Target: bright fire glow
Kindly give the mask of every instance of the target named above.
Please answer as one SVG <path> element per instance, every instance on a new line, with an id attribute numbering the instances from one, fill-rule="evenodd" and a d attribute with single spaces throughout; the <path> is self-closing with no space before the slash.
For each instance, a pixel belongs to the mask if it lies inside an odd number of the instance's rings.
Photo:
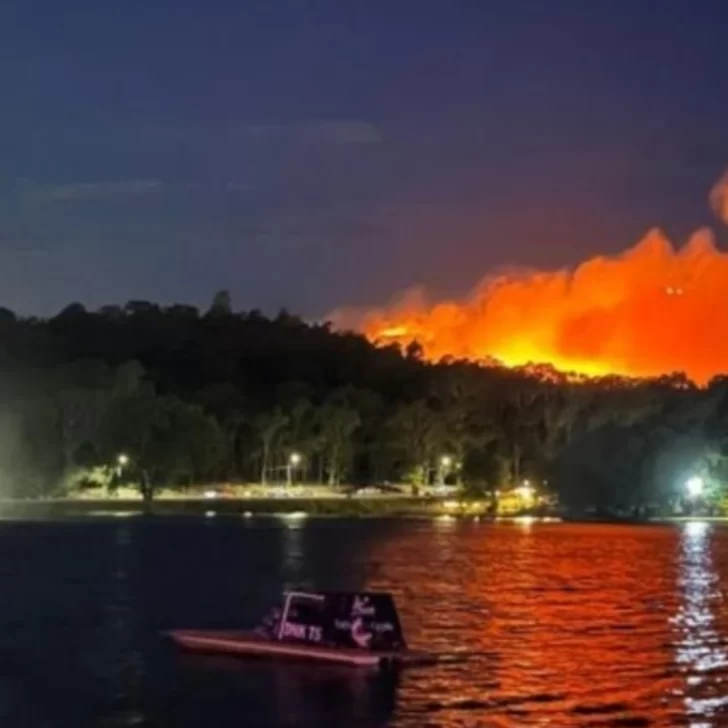
<path id="1" fill-rule="evenodd" d="M 615 374 L 633 377 L 653 377 L 682 371 L 697 384 L 706 384 L 712 377 L 728 371 L 728 267 L 728 254 L 717 251 L 712 231 L 706 228 L 696 231 L 682 248 L 677 249 L 659 229 L 653 229 L 631 249 L 617 256 L 599 256 L 586 261 L 572 269 L 491 276 L 482 279 L 471 294 L 461 299 L 428 303 L 421 289 L 412 289 L 384 309 L 363 311 L 340 310 L 330 317 L 338 327 L 360 330 L 372 341 L 382 345 L 419 343 L 426 359 L 463 358 L 514 367 L 548 363 L 560 371 L 592 376 Z M 728 171 L 710 190 L 709 201 L 714 212 L 724 223 L 728 223 Z"/>
<path id="2" fill-rule="evenodd" d="M 728 255 L 716 249 L 712 232 L 706 229 L 696 232 L 682 249 L 675 249 L 662 232 L 653 229 L 636 246 L 619 256 L 588 259 L 574 269 L 485 278 L 467 298 L 428 304 L 421 292 L 411 291 L 388 308 L 361 313 L 341 312 L 333 317 L 335 323 L 362 331 L 371 340 L 379 344 L 418 342 L 429 361 L 448 356 L 500 363 L 510 367 L 549 363 L 561 371 L 596 376 L 616 374 L 643 378 L 682 371 L 700 385 L 728 369 L 728 308 Z"/>

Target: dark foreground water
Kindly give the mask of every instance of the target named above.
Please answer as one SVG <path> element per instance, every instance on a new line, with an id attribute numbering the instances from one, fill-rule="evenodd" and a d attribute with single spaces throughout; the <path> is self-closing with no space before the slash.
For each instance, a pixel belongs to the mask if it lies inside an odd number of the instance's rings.
<path id="1" fill-rule="evenodd" d="M 309 726 L 319 728 L 370 726 L 694 726 L 728 725 L 728 530 L 695 522 L 682 527 L 581 526 L 556 524 L 494 525 L 449 521 L 305 520 L 265 519 L 148 520 L 135 518 L 69 522 L 0 523 L 0 727 L 152 726 L 161 728 Z M 196 657 L 177 653 L 158 633 L 174 626 L 221 627 L 246 625 L 289 584 L 339 588 L 392 590 L 397 596 L 410 643 L 447 654 L 465 649 L 468 659 L 405 672 L 397 678 L 368 675 L 352 669 Z"/>

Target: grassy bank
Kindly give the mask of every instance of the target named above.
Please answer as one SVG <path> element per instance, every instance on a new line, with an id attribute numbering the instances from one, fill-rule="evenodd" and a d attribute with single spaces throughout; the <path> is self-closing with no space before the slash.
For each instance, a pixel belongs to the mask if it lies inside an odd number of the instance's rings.
<path id="1" fill-rule="evenodd" d="M 357 516 L 402 517 L 449 515 L 486 515 L 489 504 L 485 501 L 462 501 L 406 497 L 358 498 L 256 498 L 235 499 L 227 498 L 213 499 L 159 499 L 147 506 L 139 499 L 121 499 L 77 500 L 73 499 L 0 501 L 0 518 L 46 518 L 147 513 L 163 516 L 205 515 L 211 513 L 218 515 L 247 515 L 304 514 L 308 515 L 348 517 Z"/>
<path id="2" fill-rule="evenodd" d="M 418 517 L 459 516 L 491 518 L 489 501 L 403 497 L 351 497 L 231 498 L 160 498 L 147 506 L 138 498 L 61 499 L 27 500 L 0 500 L 0 519 L 32 519 L 135 515 L 146 513 L 157 516 L 200 516 L 216 515 L 237 517 L 277 515 L 333 517 Z M 697 520 L 727 523 L 728 516 L 677 516 L 665 515 L 642 518 L 632 518 L 567 512 L 560 515 L 559 520 L 587 523 L 679 523 Z M 498 514 L 497 520 L 523 519 L 517 514 Z M 544 516 L 557 514 L 540 513 Z"/>

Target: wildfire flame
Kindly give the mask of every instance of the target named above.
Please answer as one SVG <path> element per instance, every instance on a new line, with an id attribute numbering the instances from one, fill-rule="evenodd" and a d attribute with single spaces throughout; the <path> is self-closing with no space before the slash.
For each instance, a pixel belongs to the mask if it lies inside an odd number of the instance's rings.
<path id="1" fill-rule="evenodd" d="M 683 248 L 677 250 L 660 230 L 653 229 L 631 249 L 616 257 L 597 257 L 583 262 L 574 269 L 493 277 L 482 280 L 471 294 L 463 299 L 428 304 L 421 289 L 410 290 L 388 308 L 357 313 L 341 311 L 333 321 L 352 325 L 378 344 L 419 342 L 427 359 L 436 360 L 446 356 L 479 360 L 497 359 L 508 367 L 547 362 L 560 370 L 594 376 L 613 374 L 638 377 L 684 372 L 699 385 L 728 370 L 728 255 L 716 250 L 713 233 L 707 228 L 695 232 Z M 724 177 L 711 191 L 711 206 L 724 221 L 728 216 L 728 177 Z"/>

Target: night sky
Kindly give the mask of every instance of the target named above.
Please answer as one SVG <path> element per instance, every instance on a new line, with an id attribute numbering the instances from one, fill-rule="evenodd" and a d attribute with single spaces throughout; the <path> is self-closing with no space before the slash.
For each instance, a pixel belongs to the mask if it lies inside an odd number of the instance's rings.
<path id="1" fill-rule="evenodd" d="M 229 288 L 235 308 L 287 309 L 315 318 L 338 306 L 382 303 L 400 289 L 421 282 L 437 294 L 462 295 L 491 267 L 512 263 L 552 268 L 628 247 L 655 224 L 679 241 L 695 227 L 716 222 L 706 203 L 707 191 L 728 164 L 728 4 L 721 0 L 472 0 L 331 0 L 3 0 L 0 4 L 0 303 L 27 314 L 50 315 L 72 300 L 95 306 L 134 298 L 207 305 L 216 289 Z"/>

